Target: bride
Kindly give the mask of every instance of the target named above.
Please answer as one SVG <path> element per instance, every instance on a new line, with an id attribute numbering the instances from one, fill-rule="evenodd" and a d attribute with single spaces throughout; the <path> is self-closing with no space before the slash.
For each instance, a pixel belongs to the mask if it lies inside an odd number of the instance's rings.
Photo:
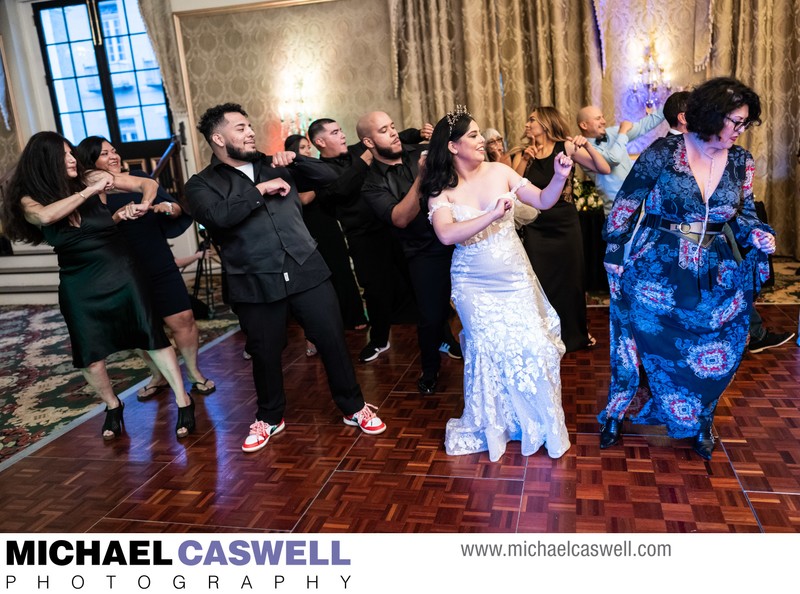
<path id="1" fill-rule="evenodd" d="M 545 296 L 516 233 L 513 214 L 519 202 L 544 210 L 557 203 L 573 161 L 561 152 L 555 159 L 555 174 L 548 186 L 541 191 L 504 164 L 485 161 L 485 142 L 474 119 L 462 108 L 458 107 L 435 125 L 419 189 L 423 202 L 427 200 L 429 218 L 441 243 L 457 245 L 451 264 L 452 297 L 463 325 L 461 344 L 464 351 L 464 412 L 461 418 L 447 421 L 445 443 L 447 454 L 458 455 L 487 451 L 492 462 L 502 457 L 508 441 L 520 440 L 522 455 L 534 454 L 544 444 L 551 458 L 561 457 L 570 447 L 561 401 L 560 359 L 564 353 L 559 318 Z"/>

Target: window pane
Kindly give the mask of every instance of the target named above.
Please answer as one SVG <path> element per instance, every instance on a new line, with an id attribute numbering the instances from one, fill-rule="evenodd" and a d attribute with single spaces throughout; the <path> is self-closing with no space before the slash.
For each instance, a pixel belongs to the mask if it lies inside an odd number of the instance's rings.
<path id="1" fill-rule="evenodd" d="M 91 110 L 104 109 L 104 103 L 101 90 L 100 79 L 97 75 L 93 77 L 83 77 L 77 79 L 79 92 L 83 110 Z"/>
<path id="2" fill-rule="evenodd" d="M 67 6 L 64 9 L 70 41 L 91 40 L 92 36 L 91 33 L 87 6 L 84 4 L 79 5 Z"/>
<path id="3" fill-rule="evenodd" d="M 139 106 L 139 97 L 136 85 L 136 79 L 135 74 L 131 72 L 132 73 L 115 74 L 111 76 L 116 106 L 118 107 Z"/>
<path id="4" fill-rule="evenodd" d="M 129 38 L 125 36 L 123 37 L 113 37 L 105 39 L 105 44 L 106 54 L 108 59 L 110 72 L 133 71 L 133 61 L 130 46 Z"/>
<path id="5" fill-rule="evenodd" d="M 58 105 L 58 110 L 60 113 L 69 112 L 78 112 L 82 110 L 75 78 L 57 80 L 53 83 Z"/>
<path id="6" fill-rule="evenodd" d="M 98 72 L 96 59 L 92 43 L 84 41 L 85 42 L 74 43 L 70 44 L 71 49 L 73 56 L 73 60 L 77 76 L 96 75 Z"/>
<path id="7" fill-rule="evenodd" d="M 138 33 L 142 33 L 146 30 L 139 10 L 138 1 L 136 0 L 126 0 L 124 2 L 128 25 L 128 29 L 131 34 Z"/>
<path id="8" fill-rule="evenodd" d="M 156 140 L 170 138 L 169 124 L 167 115 L 166 104 L 160 104 L 162 105 L 145 107 L 142 110 L 144 114 L 147 140 Z"/>
<path id="9" fill-rule="evenodd" d="M 35 5 L 34 12 L 38 18 L 43 38 L 42 48 L 55 103 L 55 111 L 63 133 L 74 142 L 93 134 L 102 135 L 123 142 L 137 142 L 170 138 L 169 113 L 158 62 L 139 10 L 138 0 L 95 0 L 104 41 L 101 47 L 92 43 L 93 30 L 89 18 L 95 10 L 89 8 L 89 1 L 65 0 Z M 119 124 L 119 129 L 110 129 L 110 109 L 116 110 L 117 117 L 111 119 Z M 97 61 L 97 51 L 105 51 L 106 60 Z M 110 98 L 107 92 L 110 83 L 112 92 Z"/>
<path id="10" fill-rule="evenodd" d="M 62 9 L 60 8 L 53 8 L 55 9 L 43 10 L 41 13 L 41 20 L 45 41 L 48 44 L 59 43 L 68 41 L 66 26 Z"/>
<path id="11" fill-rule="evenodd" d="M 137 72 L 138 85 L 141 105 L 146 105 L 161 104 L 165 102 L 165 98 L 159 69 L 154 69 L 141 72 Z"/>
<path id="12" fill-rule="evenodd" d="M 137 106 L 136 108 L 127 108 L 117 110 L 120 129 L 120 134 L 123 142 L 144 141 L 145 139 L 144 129 L 140 110 Z"/>
<path id="13" fill-rule="evenodd" d="M 80 113 L 73 113 L 69 114 L 61 114 L 61 120 L 63 135 L 74 144 L 76 144 L 81 140 L 86 137 L 82 114 Z"/>
<path id="14" fill-rule="evenodd" d="M 70 77 L 74 76 L 72 57 L 70 50 L 70 46 L 66 44 L 52 45 L 47 47 L 47 52 L 49 60 L 52 77 L 56 79 Z"/>
<path id="15" fill-rule="evenodd" d="M 105 138 L 110 138 L 108 123 L 106 113 L 103 109 L 99 111 L 89 111 L 84 113 L 86 132 L 86 136 L 93 136 L 91 135 L 101 136 Z"/>
<path id="16" fill-rule="evenodd" d="M 130 38 L 135 58 L 135 65 L 137 70 L 150 69 L 150 68 L 159 67 L 150 41 L 144 33 L 139 35 L 132 35 Z"/>
<path id="17" fill-rule="evenodd" d="M 124 12 L 124 8 L 119 0 L 109 0 L 98 3 L 98 11 L 105 37 L 120 35 L 124 35 L 128 33 L 127 25 Z"/>

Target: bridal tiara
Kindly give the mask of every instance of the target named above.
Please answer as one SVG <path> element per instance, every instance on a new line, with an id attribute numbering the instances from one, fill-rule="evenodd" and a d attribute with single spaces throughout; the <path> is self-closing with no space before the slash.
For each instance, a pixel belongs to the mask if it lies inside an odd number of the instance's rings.
<path id="1" fill-rule="evenodd" d="M 457 104 L 454 110 L 446 114 L 447 121 L 449 126 L 449 131 L 452 135 L 453 128 L 456 122 L 463 116 L 472 117 L 464 105 Z"/>

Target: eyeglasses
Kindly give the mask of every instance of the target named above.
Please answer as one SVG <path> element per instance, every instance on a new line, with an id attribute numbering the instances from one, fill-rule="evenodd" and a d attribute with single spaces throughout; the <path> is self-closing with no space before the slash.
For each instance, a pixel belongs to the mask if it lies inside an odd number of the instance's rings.
<path id="1" fill-rule="evenodd" d="M 747 130 L 753 123 L 752 121 L 744 120 L 736 120 L 726 116 L 723 118 L 729 121 L 734 125 L 734 131 L 741 132 Z"/>
<path id="2" fill-rule="evenodd" d="M 495 138 L 495 139 L 487 141 L 486 142 L 487 145 L 496 144 L 501 144 L 503 143 L 503 139 L 501 138 Z"/>

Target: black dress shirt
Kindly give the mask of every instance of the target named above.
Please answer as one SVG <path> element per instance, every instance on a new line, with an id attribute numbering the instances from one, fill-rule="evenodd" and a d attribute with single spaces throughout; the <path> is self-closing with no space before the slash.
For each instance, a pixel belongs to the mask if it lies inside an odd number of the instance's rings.
<path id="1" fill-rule="evenodd" d="M 427 148 L 423 145 L 407 145 L 403 144 L 402 163 L 397 165 L 388 165 L 376 160 L 372 164 L 362 187 L 361 196 L 380 220 L 389 225 L 402 244 L 404 252 L 408 258 L 424 253 L 442 253 L 453 250 L 453 246 L 445 246 L 439 242 L 427 217 L 427 209 L 421 209 L 415 218 L 404 228 L 395 227 L 392 223 L 392 211 L 408 192 L 413 184 L 419 170 L 418 162 L 422 151 Z"/>
<path id="2" fill-rule="evenodd" d="M 300 201 L 292 177 L 286 168 L 270 168 L 271 159 L 263 155 L 253 163 L 255 182 L 242 172 L 213 157 L 209 166 L 189 179 L 186 185 L 186 195 L 193 217 L 206 227 L 219 251 L 227 277 L 229 297 L 232 302 L 250 303 L 273 302 L 318 285 L 329 277 L 330 273 L 303 221 Z M 334 178 L 336 172 L 319 160 L 298 156 L 291 167 L 302 171 L 304 178 L 327 184 Z M 261 195 L 255 184 L 280 177 L 290 184 L 290 192 L 285 196 Z"/>

